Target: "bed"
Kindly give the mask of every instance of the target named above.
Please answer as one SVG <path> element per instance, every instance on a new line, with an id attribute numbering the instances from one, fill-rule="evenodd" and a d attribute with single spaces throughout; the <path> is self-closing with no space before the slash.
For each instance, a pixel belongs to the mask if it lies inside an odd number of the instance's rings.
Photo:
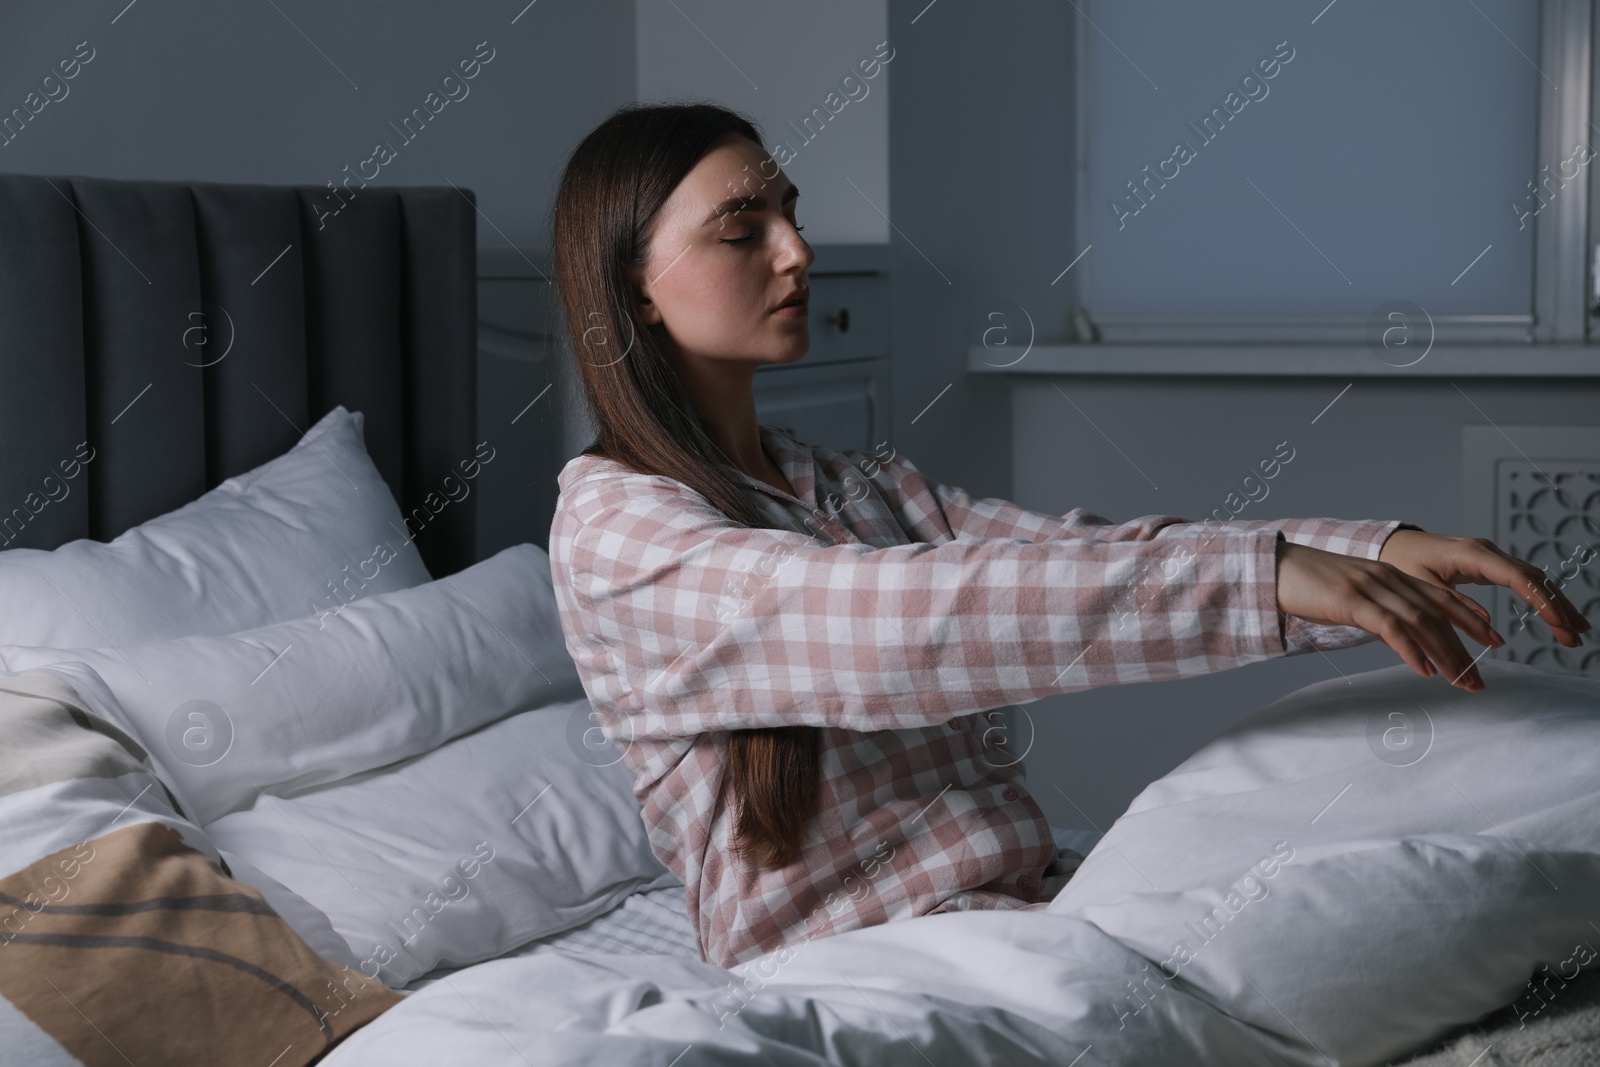
<path id="1" fill-rule="evenodd" d="M 1486 661 L 1487 693 L 1470 697 L 1396 667 L 1310 686 L 1253 713 L 1144 790 L 1112 827 L 1057 830 L 1058 844 L 1087 858 L 1045 911 L 933 915 L 811 941 L 725 971 L 700 959 L 683 889 L 650 855 L 626 774 L 597 729 L 561 637 L 544 550 L 526 543 L 475 561 L 473 480 L 495 459 L 494 432 L 475 423 L 472 201 L 457 189 L 362 189 L 335 218 L 318 211 L 322 189 L 0 176 L 0 859 L 0 1046 L 8 1063 L 624 1064 L 1527 1064 L 1600 1062 L 1600 779 L 1600 681 Z"/>

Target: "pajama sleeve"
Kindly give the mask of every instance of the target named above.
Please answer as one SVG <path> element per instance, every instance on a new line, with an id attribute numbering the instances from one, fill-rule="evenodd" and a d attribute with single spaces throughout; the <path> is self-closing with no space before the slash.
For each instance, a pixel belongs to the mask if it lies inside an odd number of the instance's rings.
<path id="1" fill-rule="evenodd" d="M 590 657 L 596 684 L 624 687 L 601 695 L 631 710 L 633 737 L 663 739 L 731 729 L 798 724 L 868 731 L 935 725 L 960 715 L 1102 685 L 1176 679 L 1223 670 L 1286 653 L 1276 603 L 1277 528 L 1226 529 L 1204 538 L 1171 527 L 1193 525 L 1173 516 L 1149 516 L 1113 527 L 1080 509 L 1039 528 L 1055 536 L 1005 536 L 1034 520 L 1014 520 L 1008 506 L 983 501 L 985 536 L 877 547 L 857 542 L 829 543 L 791 530 L 748 528 L 729 519 L 699 494 L 671 478 L 633 474 L 573 487 L 563 553 L 574 606 L 573 655 Z"/>
<path id="2" fill-rule="evenodd" d="M 1059 515 L 1031 511 L 999 498 L 974 499 L 960 488 L 945 486 L 925 476 L 909 460 L 898 456 L 885 462 L 893 471 L 893 478 L 874 480 L 882 488 L 896 488 L 896 504 L 914 519 L 936 507 L 956 537 L 991 538 L 1022 538 L 1032 541 L 1087 537 L 1118 541 L 1143 538 L 1186 537 L 1205 543 L 1226 532 L 1271 529 L 1282 533 L 1286 540 L 1327 551 L 1376 560 L 1388 536 L 1397 529 L 1422 529 L 1399 520 L 1347 520 L 1332 518 L 1299 518 L 1268 520 L 1191 521 L 1165 516 L 1144 516 L 1118 524 L 1080 507 Z M 1377 636 L 1359 627 L 1316 623 L 1285 613 L 1278 614 L 1281 638 L 1287 655 L 1348 648 L 1378 640 Z M 864 469 L 879 461 L 875 455 L 860 453 Z"/>

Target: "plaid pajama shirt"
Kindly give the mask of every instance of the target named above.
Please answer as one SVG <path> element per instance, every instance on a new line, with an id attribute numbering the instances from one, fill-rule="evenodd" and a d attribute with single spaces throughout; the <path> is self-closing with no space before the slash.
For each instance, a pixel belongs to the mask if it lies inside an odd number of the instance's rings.
<path id="1" fill-rule="evenodd" d="M 1277 612 L 1275 562 L 1279 539 L 1372 559 L 1399 522 L 1301 519 L 1193 523 L 1174 516 L 1145 516 L 1116 524 L 1082 508 L 1050 516 L 938 484 L 891 451 L 841 453 L 762 425 L 761 442 L 798 493 L 798 499 L 740 473 L 776 528 L 745 528 L 676 479 L 635 473 L 612 461 L 582 454 L 565 465 L 549 541 L 553 580 L 566 640 L 598 722 L 631 771 L 654 852 L 684 882 L 704 957 L 725 967 L 816 936 L 947 909 L 1043 907 L 1051 888 L 1043 878 L 1056 853 L 1043 811 L 1023 787 L 1022 767 L 986 711 L 1094 686 L 1185 678 L 1288 654 L 1348 647 L 1376 639 L 1359 628 L 1317 625 Z M 793 723 L 821 729 L 820 801 L 801 856 L 789 867 L 767 872 L 742 861 L 732 847 L 738 804 L 725 768 L 728 731 Z"/>

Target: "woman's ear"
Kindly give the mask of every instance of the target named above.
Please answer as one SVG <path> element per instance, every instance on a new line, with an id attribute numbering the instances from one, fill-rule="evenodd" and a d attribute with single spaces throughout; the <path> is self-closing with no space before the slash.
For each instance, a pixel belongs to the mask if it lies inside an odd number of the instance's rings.
<path id="1" fill-rule="evenodd" d="M 629 279 L 641 320 L 647 327 L 662 324 L 663 318 L 659 308 L 650 297 L 644 277 L 645 273 L 643 267 L 630 267 L 629 272 Z"/>

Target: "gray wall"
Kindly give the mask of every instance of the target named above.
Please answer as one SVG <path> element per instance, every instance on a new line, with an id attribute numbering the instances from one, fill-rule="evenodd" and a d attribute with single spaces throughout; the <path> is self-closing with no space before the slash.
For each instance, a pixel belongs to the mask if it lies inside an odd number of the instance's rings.
<path id="1" fill-rule="evenodd" d="M 1009 387 L 1003 379 L 967 376 L 966 346 L 988 311 L 1020 303 L 1037 315 L 1042 336 L 1065 333 L 1070 294 L 1048 284 L 1072 258 L 1073 187 L 1070 53 L 1065 52 L 1074 15 L 1070 6 L 1035 1 L 982 5 L 890 0 L 890 33 L 896 52 L 890 125 L 891 183 L 897 264 L 892 279 L 894 407 L 894 445 L 934 477 L 980 496 L 1010 496 L 1012 441 Z"/>
<path id="2" fill-rule="evenodd" d="M 807 0 L 803 3 L 752 4 L 747 0 L 639 0 L 637 7 L 638 94 L 644 102 L 711 99 L 751 116 L 763 132 L 764 144 L 802 193 L 796 214 L 812 244 L 884 243 L 890 231 L 888 115 L 891 84 L 898 56 L 882 67 L 872 63 L 878 46 L 888 38 L 885 0 Z M 862 78 L 862 61 L 875 76 Z"/>
<path id="3" fill-rule="evenodd" d="M 1486 421 L 1448 380 L 1359 379 L 1325 416 L 1311 422 L 1350 380 L 1115 376 L 1007 378 L 965 375 L 965 345 L 981 312 L 1024 306 L 1035 316 L 1041 338 L 1062 338 L 1073 299 L 1067 283 L 1049 285 L 1082 247 L 1073 231 L 1074 173 L 1073 35 L 1084 25 L 1071 6 L 1036 0 L 986 6 L 890 0 L 896 83 L 890 127 L 899 268 L 895 281 L 895 444 L 939 480 L 1055 514 L 1081 505 L 1117 521 L 1154 513 L 1200 518 L 1219 505 L 1248 469 L 1286 439 L 1298 450 L 1264 499 L 1239 517 L 1402 518 L 1437 532 L 1477 535 L 1491 531 L 1463 529 L 1461 426 Z M 1026 747 L 1029 786 L 1056 825 L 1107 828 L 1140 790 L 1246 713 L 1309 683 L 1400 663 L 1386 646 L 1376 644 L 1339 652 L 1280 659 L 1187 681 L 1112 687 L 1047 698 L 1024 707 L 1014 742 Z M 1456 384 L 1497 424 L 1595 424 L 1600 410 L 1600 379 L 1558 382 L 1468 378 Z M 910 419 L 951 382 L 954 386 L 913 426 Z"/>
<path id="4" fill-rule="evenodd" d="M 607 112 L 635 97 L 634 4 L 629 0 L 536 3 L 512 25 L 521 4 L 356 0 L 334 4 L 292 0 L 224 4 L 187 0 L 105 0 L 88 5 L 15 0 L 0 10 L 0 112 L 9 113 L 79 42 L 88 41 L 95 56 L 68 85 L 66 98 L 46 106 L 11 144 L 0 148 L 0 171 L 154 179 L 323 184 L 358 170 L 380 140 L 394 145 L 396 158 L 379 169 L 378 185 L 457 184 L 478 194 L 480 246 L 542 245 L 548 207 L 568 152 Z M 494 58 L 408 142 L 394 129 L 434 90 L 485 41 Z"/>
<path id="5" fill-rule="evenodd" d="M 762 122 L 771 148 L 784 139 L 798 154 L 789 168 L 817 222 L 806 234 L 820 243 L 882 242 L 888 233 L 887 134 L 890 66 L 852 90 L 861 98 L 843 105 L 807 144 L 792 129 L 840 89 L 841 81 L 886 38 L 883 0 L 752 6 L 740 0 L 578 0 L 436 2 L 355 0 L 330 5 L 298 0 L 221 4 L 187 0 L 105 0 L 90 5 L 18 0 L 0 8 L 0 115 L 15 107 L 84 40 L 94 57 L 0 154 L 0 171 L 159 179 L 324 184 L 358 171 L 382 141 L 396 150 L 373 184 L 457 184 L 478 194 L 480 247 L 541 249 L 560 169 L 577 141 L 614 108 L 637 99 L 711 98 L 748 111 Z M 471 59 L 481 41 L 493 50 L 493 59 L 408 142 L 403 122 L 463 59 Z"/>

